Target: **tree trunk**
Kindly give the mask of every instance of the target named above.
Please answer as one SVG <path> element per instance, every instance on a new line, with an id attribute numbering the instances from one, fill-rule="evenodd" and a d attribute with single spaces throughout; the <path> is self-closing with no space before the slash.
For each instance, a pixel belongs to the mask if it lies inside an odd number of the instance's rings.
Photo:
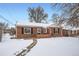
<path id="1" fill-rule="evenodd" d="M 2 30 L 0 28 L 0 43 L 2 40 Z"/>

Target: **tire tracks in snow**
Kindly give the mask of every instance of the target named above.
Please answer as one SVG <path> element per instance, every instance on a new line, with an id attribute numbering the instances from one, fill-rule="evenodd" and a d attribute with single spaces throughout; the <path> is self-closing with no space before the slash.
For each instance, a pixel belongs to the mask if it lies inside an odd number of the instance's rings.
<path id="1" fill-rule="evenodd" d="M 30 51 L 37 43 L 37 39 L 33 39 L 33 41 L 30 45 L 23 49 L 20 50 L 22 51 L 18 51 L 17 53 L 14 54 L 17 56 L 25 56 L 29 51 L 30 53 Z"/>

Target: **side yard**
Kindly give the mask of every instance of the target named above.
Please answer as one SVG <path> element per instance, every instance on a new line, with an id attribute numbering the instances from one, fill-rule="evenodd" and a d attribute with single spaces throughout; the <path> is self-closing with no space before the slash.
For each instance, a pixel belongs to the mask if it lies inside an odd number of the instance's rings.
<path id="1" fill-rule="evenodd" d="M 2 42 L 0 44 L 0 56 L 8 56 L 12 55 L 17 51 L 18 51 L 27 46 L 31 43 L 32 43 L 32 40 L 25 40 L 21 39 L 23 40 L 10 39 L 10 38 L 9 34 L 2 35 L 5 37 L 2 38 Z"/>

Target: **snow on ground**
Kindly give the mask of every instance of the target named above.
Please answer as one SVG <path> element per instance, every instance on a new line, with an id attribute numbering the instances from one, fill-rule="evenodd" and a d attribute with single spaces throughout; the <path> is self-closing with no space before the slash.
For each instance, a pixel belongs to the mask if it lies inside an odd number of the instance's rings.
<path id="1" fill-rule="evenodd" d="M 62 55 L 67 56 L 75 55 L 73 56 L 77 55 L 75 56 L 79 55 L 79 37 L 51 37 L 53 38 L 48 38 L 38 39 L 38 44 L 37 42 L 36 46 L 33 47 L 29 53 L 28 52 L 26 56 L 64 56 Z M 10 37 L 7 33 L 5 36 L 4 34 L 3 40 L 0 44 L 0 56 L 13 56 L 13 54 L 17 51 L 21 50 L 21 49 L 26 47 L 33 42 L 31 41 L 33 40 L 22 40 L 10 39 Z"/>
<path id="2" fill-rule="evenodd" d="M 55 38 L 51 38 L 39 39 L 37 45 L 33 48 L 32 49 L 26 56 L 77 56 L 78 55 L 79 57 L 79 38 L 73 37 L 53 37 Z"/>
<path id="3" fill-rule="evenodd" d="M 22 50 L 20 49 L 27 47 L 31 42 L 32 44 L 32 40 L 22 40 L 10 39 L 10 38 L 9 34 L 5 34 L 7 35 L 3 35 L 3 39 L 1 43 L 0 44 L 0 56 L 10 56 L 11 54 L 11 56 L 15 53 L 17 52 L 15 51 Z"/>

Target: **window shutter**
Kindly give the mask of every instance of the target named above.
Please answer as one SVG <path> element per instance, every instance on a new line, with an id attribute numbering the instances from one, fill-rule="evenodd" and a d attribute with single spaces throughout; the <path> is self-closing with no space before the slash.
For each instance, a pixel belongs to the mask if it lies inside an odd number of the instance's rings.
<path id="1" fill-rule="evenodd" d="M 24 28 L 22 26 L 22 34 L 24 34 Z"/>
<path id="2" fill-rule="evenodd" d="M 60 29 L 59 27 L 58 30 L 58 34 L 60 30 Z"/>
<path id="3" fill-rule="evenodd" d="M 31 34 L 33 34 L 33 28 L 31 28 Z"/>
<path id="4" fill-rule="evenodd" d="M 55 28 L 53 28 L 54 32 L 55 34 Z"/>

